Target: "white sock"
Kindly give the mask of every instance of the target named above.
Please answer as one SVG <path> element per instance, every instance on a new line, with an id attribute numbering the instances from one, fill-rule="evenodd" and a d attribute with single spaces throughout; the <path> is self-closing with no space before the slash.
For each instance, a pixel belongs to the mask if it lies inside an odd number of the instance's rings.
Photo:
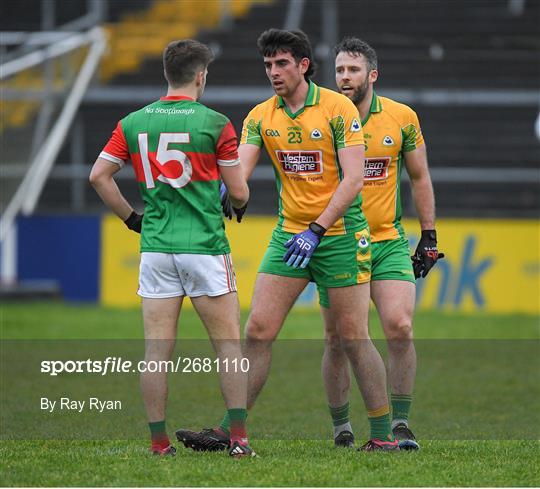
<path id="1" fill-rule="evenodd" d="M 343 431 L 348 431 L 352 433 L 353 433 L 352 427 L 349 421 L 346 423 L 336 426 L 334 426 L 334 438 L 335 438 Z"/>
<path id="2" fill-rule="evenodd" d="M 391 425 L 392 431 L 397 425 L 402 424 L 406 424 L 404 425 L 408 427 L 408 420 L 404 419 L 394 419 L 393 421 L 392 419 Z"/>

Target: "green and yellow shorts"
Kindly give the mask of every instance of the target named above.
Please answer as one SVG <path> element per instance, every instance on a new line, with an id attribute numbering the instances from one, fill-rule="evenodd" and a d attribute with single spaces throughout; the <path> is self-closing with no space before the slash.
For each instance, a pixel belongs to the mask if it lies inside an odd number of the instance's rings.
<path id="1" fill-rule="evenodd" d="M 259 272 L 295 278 L 304 278 L 314 282 L 320 287 L 325 288 L 344 287 L 369 282 L 371 277 L 371 250 L 369 229 L 367 227 L 354 233 L 336 236 L 324 236 L 314 253 L 307 267 L 303 269 L 290 267 L 283 261 L 283 257 L 287 250 L 284 244 L 295 234 L 286 232 L 278 228 L 274 229 L 269 245 L 259 268 Z"/>
<path id="2" fill-rule="evenodd" d="M 415 282 L 414 274 L 410 257 L 410 252 L 408 242 L 405 238 L 401 238 L 371 243 L 371 255 L 372 259 L 371 268 L 371 281 L 384 280 L 397 280 Z M 325 289 L 318 285 L 319 297 L 319 302 L 321 306 L 329 308 L 329 300 L 328 295 Z"/>

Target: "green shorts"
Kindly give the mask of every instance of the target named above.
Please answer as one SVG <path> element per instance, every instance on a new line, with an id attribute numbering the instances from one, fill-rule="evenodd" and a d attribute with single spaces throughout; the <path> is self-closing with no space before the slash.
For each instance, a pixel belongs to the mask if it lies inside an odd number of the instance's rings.
<path id="1" fill-rule="evenodd" d="M 414 273 L 413 271 L 408 242 L 405 238 L 400 238 L 393 240 L 389 240 L 377 242 L 371 244 L 371 254 L 372 258 L 371 271 L 371 281 L 384 280 L 396 280 L 407 281 L 415 283 Z M 329 308 L 329 300 L 328 295 L 325 289 L 318 286 L 319 296 L 319 303 L 324 307 Z"/>
<path id="2" fill-rule="evenodd" d="M 283 261 L 283 257 L 287 250 L 284 244 L 294 235 L 277 228 L 273 232 L 269 245 L 259 268 L 259 272 L 295 278 L 305 278 L 324 288 L 344 287 L 370 281 L 371 269 L 371 253 L 369 228 L 362 229 L 354 233 L 336 236 L 324 236 L 314 253 L 307 267 L 303 269 L 290 267 Z"/>

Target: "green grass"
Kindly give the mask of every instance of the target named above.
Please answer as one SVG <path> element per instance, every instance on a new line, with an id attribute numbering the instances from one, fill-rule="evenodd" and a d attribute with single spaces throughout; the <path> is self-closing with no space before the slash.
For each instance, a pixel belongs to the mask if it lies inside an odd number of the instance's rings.
<path id="1" fill-rule="evenodd" d="M 419 366 L 412 421 L 420 436 L 422 449 L 419 453 L 364 454 L 349 450 L 335 450 L 328 439 L 330 428 L 319 371 L 322 325 L 318 312 L 294 311 L 288 318 L 281 335 L 282 340 L 276 347 L 270 379 L 249 419 L 253 445 L 260 455 L 259 459 L 234 461 L 222 454 L 195 453 L 180 447 L 176 459 L 157 459 L 148 455 L 144 413 L 137 389 L 136 375 L 98 378 L 68 376 L 51 378 L 39 374 L 33 356 L 62 354 L 67 358 L 86 348 L 102 355 L 122 346 L 128 355 L 141 346 L 139 341 L 125 342 L 112 340 L 143 337 L 140 310 L 38 303 L 1 305 L 1 336 L 6 341 L 2 350 L 2 439 L 0 447 L 0 486 L 418 486 L 539 486 L 540 482 L 538 428 L 540 424 L 540 368 L 538 352 L 539 325 L 536 317 L 521 315 L 458 315 L 433 312 L 417 314 L 415 321 Z M 171 379 L 169 428 L 214 424 L 223 410 L 215 377 L 190 375 Z M 88 418 L 75 414 L 69 418 L 48 416 L 25 404 L 31 397 L 50 390 L 80 398 L 99 390 L 131 400 L 121 416 Z M 207 342 L 189 340 L 207 336 L 192 310 L 185 310 L 180 322 L 179 347 L 187 350 L 207 347 Z M 367 433 L 365 414 L 357 391 L 351 397 L 353 423 L 358 438 L 363 439 Z M 375 314 L 371 318 L 373 337 L 382 337 Z M 96 343 L 59 341 L 67 338 L 108 340 Z M 16 392 L 6 399 L 5 392 Z"/>
<path id="2" fill-rule="evenodd" d="M 84 305 L 71 305 L 40 303 L 29 305 L 5 304 L 0 308 L 1 338 L 31 339 L 82 338 L 143 338 L 142 319 L 140 309 L 128 309 L 108 308 Z M 530 315 L 518 314 L 512 315 L 460 314 L 433 312 L 420 312 L 416 314 L 414 326 L 416 338 L 445 339 L 466 338 L 528 339 L 540 337 L 540 324 L 537 317 Z M 323 326 L 318 311 L 297 309 L 289 315 L 280 335 L 284 339 L 318 339 L 323 337 Z M 205 330 L 192 309 L 186 309 L 182 311 L 178 329 L 180 338 L 207 338 Z M 376 312 L 370 311 L 370 329 L 374 338 L 383 338 Z M 247 311 L 242 312 L 242 324 L 246 323 Z"/>
<path id="3" fill-rule="evenodd" d="M 378 453 L 366 454 L 351 450 L 336 450 L 327 442 L 303 441 L 261 441 L 257 443 L 260 459 L 231 460 L 223 453 L 197 453 L 182 449 L 174 459 L 160 459 L 152 457 L 144 451 L 142 442 L 24 442 L 4 444 L 0 451 L 2 469 L 1 484 L 8 486 L 210 486 L 333 486 L 355 487 L 363 486 L 538 486 L 540 479 L 538 473 L 538 446 L 536 442 L 424 442 L 421 452 L 392 454 Z"/>

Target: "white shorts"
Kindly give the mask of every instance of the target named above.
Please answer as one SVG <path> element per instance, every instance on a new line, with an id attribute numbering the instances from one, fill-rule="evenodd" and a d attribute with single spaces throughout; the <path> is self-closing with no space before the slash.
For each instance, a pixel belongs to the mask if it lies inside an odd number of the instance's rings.
<path id="1" fill-rule="evenodd" d="M 237 290 L 235 275 L 230 254 L 222 255 L 182 254 L 175 254 L 156 252 L 141 252 L 138 295 L 147 298 L 168 298 L 186 295 L 190 297 L 209 296 L 220 296 Z"/>

